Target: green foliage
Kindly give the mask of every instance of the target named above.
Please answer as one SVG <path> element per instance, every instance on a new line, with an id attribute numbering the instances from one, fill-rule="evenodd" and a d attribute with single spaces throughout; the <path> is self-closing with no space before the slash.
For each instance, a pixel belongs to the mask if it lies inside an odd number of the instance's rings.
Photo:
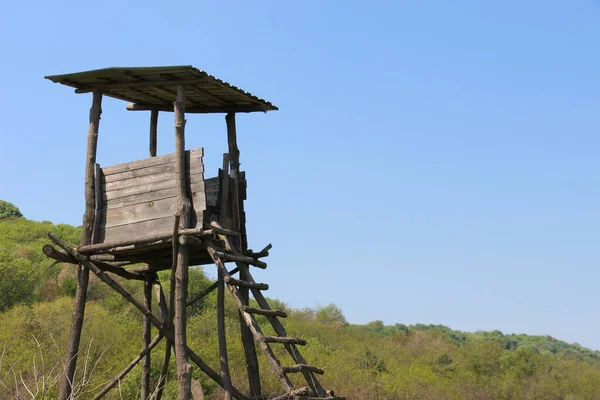
<path id="1" fill-rule="evenodd" d="M 466 334 L 462 332 L 452 330 L 452 329 L 443 325 L 433 325 L 417 324 L 409 327 L 410 330 L 417 331 L 426 331 L 438 333 L 445 337 L 453 343 L 458 344 L 464 344 L 466 340 Z"/>
<path id="2" fill-rule="evenodd" d="M 3 311 L 21 303 L 29 304 L 36 299 L 37 274 L 29 260 L 25 259 L 15 259 L 5 251 L 0 254 L 0 311 Z"/>
<path id="3" fill-rule="evenodd" d="M 20 211 L 16 206 L 9 202 L 2 200 L 0 200 L 0 219 L 2 218 L 11 217 L 22 218 L 23 216 Z"/>
<path id="4" fill-rule="evenodd" d="M 70 243 L 78 243 L 81 229 L 64 224 L 54 225 L 48 222 L 36 222 L 21 218 L 0 218 L 0 311 L 8 309 L 17 304 L 31 304 L 36 301 L 52 299 L 64 293 L 60 287 L 59 276 L 61 269 L 67 271 L 73 267 L 69 265 L 56 265 L 50 269 L 51 262 L 41 251 L 43 245 L 48 243 L 47 232 L 53 231 Z"/>
<path id="5" fill-rule="evenodd" d="M 326 306 L 319 309 L 316 314 L 316 320 L 323 324 L 331 324 L 342 325 L 346 323 L 346 319 L 341 310 L 336 304 L 330 304 Z"/>
<path id="6" fill-rule="evenodd" d="M 504 334 L 499 331 L 466 333 L 441 325 L 388 325 L 379 320 L 363 325 L 349 324 L 340 308 L 335 303 L 316 309 L 293 310 L 277 299 L 268 299 L 272 307 L 286 311 L 289 317 L 281 321 L 291 335 L 307 339 L 308 345 L 301 349 L 307 361 L 326 370 L 321 383 L 349 399 L 467 399 L 594 399 L 600 397 L 600 353 L 546 336 L 531 336 L 520 334 Z M 0 348 L 0 398 L 19 398 L 28 389 L 37 394 L 34 398 L 56 398 L 56 379 L 62 372 L 61 368 L 69 332 L 76 281 L 75 268 L 69 264 L 51 267 L 41 252 L 48 231 L 53 231 L 70 243 L 77 244 L 81 228 L 15 218 L 2 218 L 0 222 Z M 139 353 L 141 346 L 142 316 L 129 303 L 101 282 L 91 279 L 78 370 L 75 381 L 78 399 L 89 399 L 105 381 L 116 374 Z M 218 371 L 219 363 L 216 317 L 216 295 L 214 291 L 188 309 L 188 343 L 209 366 Z M 226 295 L 225 313 L 229 364 L 234 384 L 242 390 L 247 390 L 245 355 L 241 345 L 238 313 L 231 296 Z M 141 369 L 137 365 L 121 383 L 119 390 L 109 394 L 108 399 L 139 398 Z M 258 353 L 264 393 L 281 392 L 281 386 L 264 357 Z M 201 268 L 190 268 L 189 273 L 189 297 L 194 297 L 212 284 Z M 223 398 L 222 389 L 195 368 L 192 376 L 201 383 L 207 400 Z M 151 380 L 154 385 L 159 376 L 164 346 L 162 341 L 152 354 Z M 163 399 L 177 398 L 175 361 L 173 357 Z M 143 282 L 119 280 L 125 288 L 140 300 L 143 296 Z M 283 365 L 293 365 L 293 361 L 281 346 L 272 346 Z M 159 277 L 165 293 L 169 295 L 170 271 L 162 271 Z M 266 318 L 257 315 L 257 322 L 265 334 L 274 334 Z M 298 374 L 291 378 L 298 387 L 305 385 Z M 15 381 L 10 368 L 18 373 Z"/>
<path id="7" fill-rule="evenodd" d="M 77 284 L 77 280 L 76 279 L 71 277 L 64 278 L 60 286 L 64 294 L 70 297 L 75 297 Z"/>
<path id="8" fill-rule="evenodd" d="M 202 268 L 200 267 L 191 267 L 188 271 L 188 301 L 197 299 L 199 295 L 213 283 L 211 280 L 206 277 Z M 199 313 L 203 310 L 210 307 L 214 308 L 216 305 L 216 292 L 214 291 L 198 300 L 193 302 L 187 309 L 188 318 L 192 317 Z M 171 284 L 170 279 L 170 271 L 162 271 L 158 273 L 160 282 L 168 302 Z"/>

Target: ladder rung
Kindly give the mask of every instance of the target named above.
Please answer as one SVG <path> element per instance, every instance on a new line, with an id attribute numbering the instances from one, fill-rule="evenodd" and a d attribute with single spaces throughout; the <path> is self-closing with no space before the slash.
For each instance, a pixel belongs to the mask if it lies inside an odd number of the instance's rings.
<path id="1" fill-rule="evenodd" d="M 225 253 L 220 251 L 215 251 L 215 255 L 224 261 L 235 262 L 239 262 L 255 266 L 262 269 L 266 269 L 267 265 L 266 263 L 248 256 L 242 255 L 238 255 Z"/>
<path id="2" fill-rule="evenodd" d="M 282 367 L 282 371 L 285 373 L 296 373 L 304 371 L 309 371 L 318 374 L 322 375 L 324 374 L 324 370 L 319 368 L 315 366 L 304 364 L 299 364 L 289 367 Z"/>
<path id="3" fill-rule="evenodd" d="M 281 343 L 288 344 L 305 345 L 307 344 L 306 340 L 298 338 L 290 337 L 268 336 L 264 336 L 264 342 L 271 343 Z"/>
<path id="4" fill-rule="evenodd" d="M 269 288 L 268 284 L 262 283 L 253 283 L 241 280 L 240 280 L 230 277 L 230 278 L 226 280 L 226 283 L 240 287 L 253 289 L 264 290 L 268 290 Z"/>
<path id="5" fill-rule="evenodd" d="M 333 396 L 329 396 L 324 398 L 322 397 L 302 397 L 303 400 L 346 400 L 346 398 L 344 397 Z"/>
<path id="6" fill-rule="evenodd" d="M 268 316 L 276 316 L 278 317 L 287 318 L 287 313 L 283 311 L 277 310 L 269 310 L 261 309 L 245 306 L 244 305 L 243 310 L 244 311 L 253 314 L 258 314 Z"/>

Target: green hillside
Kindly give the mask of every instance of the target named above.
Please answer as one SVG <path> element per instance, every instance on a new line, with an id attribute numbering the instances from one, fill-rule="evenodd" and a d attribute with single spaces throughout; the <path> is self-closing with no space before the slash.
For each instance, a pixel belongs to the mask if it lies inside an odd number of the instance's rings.
<path id="1" fill-rule="evenodd" d="M 379 320 L 361 326 L 348 323 L 340 309 L 332 304 L 319 309 L 291 310 L 279 301 L 271 300 L 291 315 L 283 321 L 289 333 L 309 340 L 302 352 L 308 361 L 325 369 L 323 385 L 351 399 L 600 399 L 600 353 L 546 336 L 504 334 L 498 331 L 469 333 L 456 331 L 441 325 L 385 325 Z M 77 244 L 81 228 L 26 220 L 11 203 L 0 202 L 0 399 L 54 398 L 69 331 L 75 285 L 75 269 L 73 265 L 55 264 L 44 257 L 41 250 L 48 231 L 53 231 L 70 243 Z M 142 326 L 139 312 L 96 279 L 91 279 L 89 291 L 90 301 L 86 310 L 77 382 L 77 398 L 88 399 L 140 352 Z M 215 293 L 191 310 L 188 323 L 190 345 L 210 365 L 217 369 L 219 363 L 216 324 Z M 231 301 L 226 308 L 230 364 L 234 385 L 244 388 L 245 362 L 239 338 L 237 310 Z M 120 384 L 120 390 L 111 392 L 112 399 L 132 399 L 138 397 L 139 366 Z M 197 294 L 212 283 L 200 268 L 190 270 L 190 291 Z M 221 398 L 217 387 L 195 370 L 194 378 L 201 381 L 208 399 Z M 263 373 L 265 392 L 280 392 L 279 383 L 272 374 Z M 157 379 L 164 350 L 160 344 L 152 359 L 153 381 Z M 140 298 L 143 289 L 141 282 L 122 282 L 126 287 Z M 167 398 L 176 398 L 176 383 L 172 375 L 167 388 Z M 264 319 L 257 319 L 267 334 L 271 329 Z M 269 372 L 269 365 L 261 358 L 261 371 Z M 168 276 L 164 274 L 160 277 L 164 286 L 168 286 Z M 290 363 L 283 354 L 278 354 L 284 363 Z"/>

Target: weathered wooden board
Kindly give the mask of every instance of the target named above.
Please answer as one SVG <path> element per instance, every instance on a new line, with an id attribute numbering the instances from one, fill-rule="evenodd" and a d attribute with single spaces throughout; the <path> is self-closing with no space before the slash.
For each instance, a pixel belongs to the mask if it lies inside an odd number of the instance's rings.
<path id="1" fill-rule="evenodd" d="M 207 201 L 207 205 L 216 206 L 218 201 L 219 189 L 219 177 L 207 179 L 205 181 L 205 189 Z"/>
<path id="2" fill-rule="evenodd" d="M 177 197 L 171 197 L 165 199 L 154 201 L 150 201 L 139 204 L 117 208 L 109 209 L 105 210 L 106 222 L 103 227 L 107 228 L 131 224 L 137 222 L 156 219 L 166 216 L 173 216 L 178 210 Z M 192 194 L 192 198 L 194 209 L 204 210 L 206 205 L 206 198 L 204 192 L 200 191 Z"/>
<path id="3" fill-rule="evenodd" d="M 168 232 L 168 229 L 164 229 L 165 226 L 172 225 L 174 217 L 172 215 L 152 220 L 145 221 L 117 227 L 109 228 L 101 228 L 98 233 L 99 243 L 107 243 L 121 241 L 130 238 L 141 238 L 155 234 L 159 234 L 163 232 Z"/>
<path id="4" fill-rule="evenodd" d="M 108 167 L 103 168 L 103 172 L 105 176 L 128 171 L 131 171 L 168 163 L 174 163 L 175 159 L 175 152 L 167 155 L 149 158 L 131 162 Z M 199 153 L 202 158 L 203 154 L 203 148 L 197 148 L 199 149 L 189 150 L 185 153 L 190 153 L 190 156 L 195 155 Z"/>
<path id="5" fill-rule="evenodd" d="M 156 190 L 144 193 L 127 196 L 113 199 L 107 202 L 105 197 L 104 200 L 105 200 L 103 209 L 112 209 L 134 205 L 154 201 L 156 201 L 168 198 L 176 197 L 176 189 L 174 185 L 173 186 L 165 189 Z M 190 184 L 190 188 L 193 194 L 201 190 L 203 182 Z"/>
<path id="6" fill-rule="evenodd" d="M 213 178 L 209 178 L 204 180 L 207 202 L 207 206 L 217 206 L 219 201 L 220 181 L 220 177 L 215 177 Z M 239 176 L 241 177 L 239 181 L 239 192 L 240 200 L 246 200 L 246 187 L 245 172 L 241 171 Z M 228 184 L 233 185 L 231 178 Z"/>
<path id="7" fill-rule="evenodd" d="M 174 214 L 178 211 L 177 172 L 175 166 L 175 154 L 164 155 L 101 169 L 101 203 L 96 215 L 98 227 L 97 243 L 107 243 L 141 238 L 153 235 L 172 232 Z M 191 197 L 193 205 L 193 216 L 194 226 L 201 226 L 206 203 L 202 156 L 202 149 L 186 151 L 186 190 Z"/>
<path id="8" fill-rule="evenodd" d="M 129 179 L 148 175 L 152 175 L 161 172 L 175 172 L 174 157 L 169 161 L 162 160 L 163 162 L 159 164 L 147 166 L 147 167 L 135 169 L 129 169 L 123 172 L 111 173 L 107 174 L 104 169 L 104 175 L 106 183 L 114 182 L 125 179 Z M 193 150 L 191 154 L 188 153 L 187 162 L 190 166 L 198 165 L 202 168 L 202 153 Z M 169 157 L 170 155 L 155 158 L 160 158 Z"/>
<path id="9" fill-rule="evenodd" d="M 176 187 L 173 174 L 173 177 L 141 185 L 133 186 L 110 191 L 103 191 L 103 198 L 109 203 L 113 200 L 134 195 L 138 195 L 151 192 L 158 190 L 167 189 L 172 187 Z M 191 184 L 203 182 L 203 173 L 196 173 L 188 176 L 189 181 Z"/>
<path id="10" fill-rule="evenodd" d="M 144 186 L 158 181 L 167 180 L 174 181 L 175 171 L 162 171 L 152 174 L 109 182 L 107 182 L 100 186 L 107 192 L 135 186 Z M 203 169 L 201 164 L 191 165 L 192 166 L 188 170 L 188 176 L 191 174 L 202 173 Z"/>
<path id="11" fill-rule="evenodd" d="M 132 222 L 115 226 L 100 228 L 98 233 L 99 243 L 105 243 L 123 241 L 132 238 L 141 238 L 149 236 L 172 233 L 173 228 L 172 226 L 174 221 L 173 212 L 167 215 L 146 220 Z M 196 212 L 194 222 L 194 226 L 201 226 L 202 222 L 202 212 L 198 212 L 199 207 L 203 209 L 206 207 L 198 206 L 195 201 L 193 205 Z M 172 201 L 175 206 L 172 210 L 176 210 L 176 198 Z M 201 197 L 200 192 L 195 199 Z"/>

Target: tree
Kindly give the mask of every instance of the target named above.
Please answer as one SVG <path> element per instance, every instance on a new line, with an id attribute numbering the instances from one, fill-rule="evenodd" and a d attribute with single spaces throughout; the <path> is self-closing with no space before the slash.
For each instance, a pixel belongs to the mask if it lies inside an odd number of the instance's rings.
<path id="1" fill-rule="evenodd" d="M 346 319 L 341 310 L 337 305 L 331 303 L 326 306 L 318 310 L 316 316 L 316 320 L 324 324 L 338 324 L 342 325 L 346 324 Z"/>
<path id="2" fill-rule="evenodd" d="M 36 284 L 37 278 L 31 262 L 25 259 L 15 259 L 7 253 L 0 253 L 0 312 L 9 309 L 15 305 L 21 303 L 29 304 L 36 299 Z"/>
<path id="3" fill-rule="evenodd" d="M 13 217 L 22 218 L 23 216 L 19 209 L 16 206 L 9 202 L 2 200 L 0 200 L 0 218 L 11 217 Z"/>

